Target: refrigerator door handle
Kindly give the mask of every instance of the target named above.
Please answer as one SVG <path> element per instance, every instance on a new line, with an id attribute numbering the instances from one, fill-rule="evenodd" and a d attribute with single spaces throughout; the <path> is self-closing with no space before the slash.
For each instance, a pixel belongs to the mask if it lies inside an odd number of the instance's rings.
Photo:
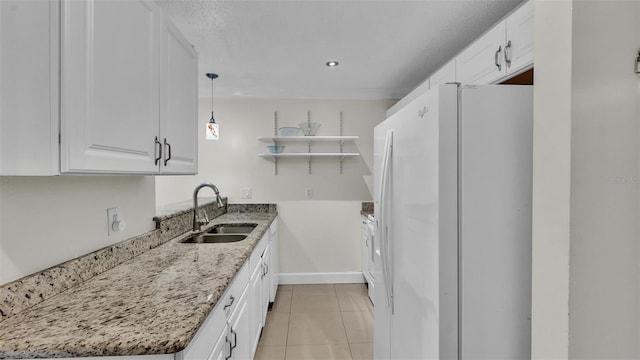
<path id="1" fill-rule="evenodd" d="M 393 297 L 393 291 L 391 262 L 391 248 L 388 239 L 387 203 L 388 191 L 388 180 L 390 172 L 390 163 L 392 154 L 393 142 L 393 133 L 391 129 L 386 133 L 384 152 L 382 163 L 382 170 L 380 186 L 380 207 L 378 228 L 380 237 L 379 245 L 382 253 L 381 258 L 386 295 L 387 302 L 391 309 L 391 313 L 394 314 Z"/>

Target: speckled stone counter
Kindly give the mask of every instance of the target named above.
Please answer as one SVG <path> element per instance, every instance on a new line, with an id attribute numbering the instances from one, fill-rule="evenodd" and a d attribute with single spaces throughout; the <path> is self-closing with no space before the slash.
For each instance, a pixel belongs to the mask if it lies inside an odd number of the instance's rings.
<path id="1" fill-rule="evenodd" d="M 0 358 L 76 357 L 85 356 L 109 356 L 176 353 L 184 349 L 214 306 L 276 216 L 275 212 L 249 212 L 245 213 L 227 213 L 211 220 L 209 227 L 219 223 L 258 223 L 256 229 L 244 240 L 235 243 L 221 244 L 186 244 L 180 243 L 189 233 L 180 236 L 129 260 L 74 287 L 0 322 Z"/>

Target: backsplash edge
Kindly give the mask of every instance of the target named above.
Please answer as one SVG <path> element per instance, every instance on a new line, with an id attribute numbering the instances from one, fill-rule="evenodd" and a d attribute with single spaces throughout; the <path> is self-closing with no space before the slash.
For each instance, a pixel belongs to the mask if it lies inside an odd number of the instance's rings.
<path id="1" fill-rule="evenodd" d="M 67 261 L 0 286 L 0 322 L 9 317 L 17 314 L 54 296 L 77 286 L 83 282 L 160 245 L 191 230 L 192 224 L 192 210 L 188 211 L 180 211 L 171 216 L 153 217 L 157 224 L 155 229 Z M 227 212 L 227 206 L 218 209 L 214 202 L 200 207 L 206 211 L 210 219 L 217 217 Z"/>

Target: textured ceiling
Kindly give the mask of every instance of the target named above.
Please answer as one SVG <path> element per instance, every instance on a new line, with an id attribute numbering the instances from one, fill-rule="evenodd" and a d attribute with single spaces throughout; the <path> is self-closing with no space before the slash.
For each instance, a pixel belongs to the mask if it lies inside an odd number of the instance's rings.
<path id="1" fill-rule="evenodd" d="M 199 54 L 200 96 L 209 97 L 211 93 L 211 80 L 205 77 L 205 72 L 215 72 L 221 76 L 214 81 L 214 97 L 219 98 L 314 98 L 337 99 L 400 99 L 470 42 L 519 4 L 523 0 L 334 0 L 243 1 L 193 0 L 156 0 L 196 48 Z M 337 60 L 341 65 L 336 68 L 327 68 L 324 64 L 329 60 Z"/>

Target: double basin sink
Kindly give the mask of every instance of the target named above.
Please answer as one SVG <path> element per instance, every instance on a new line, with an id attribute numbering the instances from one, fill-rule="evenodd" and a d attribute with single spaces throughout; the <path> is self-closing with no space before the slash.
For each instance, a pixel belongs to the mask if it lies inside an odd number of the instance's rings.
<path id="1" fill-rule="evenodd" d="M 219 224 L 210 229 L 206 232 L 193 235 L 182 241 L 182 243 L 229 243 L 244 240 L 255 228 L 258 225 L 254 223 L 247 223 L 243 224 Z"/>

